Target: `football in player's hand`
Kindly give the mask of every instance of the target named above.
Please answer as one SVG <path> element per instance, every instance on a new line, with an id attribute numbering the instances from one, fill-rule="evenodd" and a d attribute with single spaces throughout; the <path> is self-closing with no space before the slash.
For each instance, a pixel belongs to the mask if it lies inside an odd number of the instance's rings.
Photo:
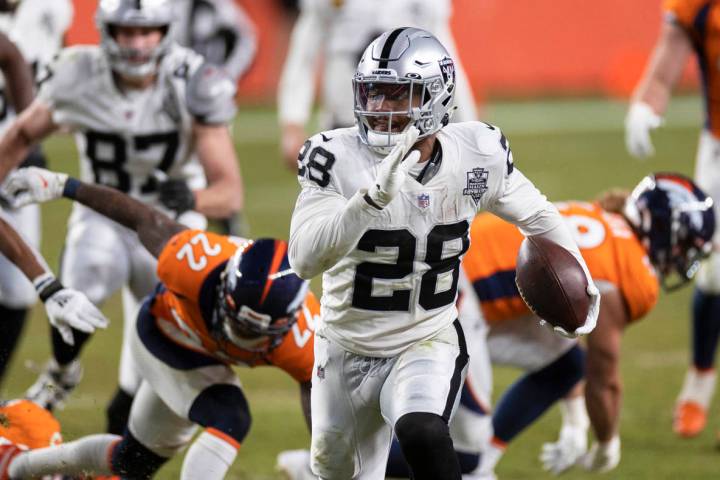
<path id="1" fill-rule="evenodd" d="M 588 282 L 582 267 L 571 253 L 554 242 L 541 237 L 528 237 L 523 241 L 517 257 L 516 276 L 516 283 L 521 296 L 533 313 L 554 326 L 559 326 L 571 333 L 584 324 L 590 305 L 590 297 L 587 293 Z"/>

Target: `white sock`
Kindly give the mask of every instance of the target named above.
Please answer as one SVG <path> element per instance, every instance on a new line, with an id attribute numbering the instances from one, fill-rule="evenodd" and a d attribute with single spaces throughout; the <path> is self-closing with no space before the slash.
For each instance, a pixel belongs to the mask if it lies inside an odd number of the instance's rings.
<path id="1" fill-rule="evenodd" d="M 105 475 L 112 474 L 109 462 L 109 449 L 117 442 L 121 440 L 122 436 L 107 434 L 99 434 L 87 436 L 75 441 L 56 446 L 38 449 L 22 453 L 14 458 L 9 469 L 9 478 L 32 478 L 54 474 L 67 474 L 71 475 L 88 473 L 92 474 Z"/>
<path id="2" fill-rule="evenodd" d="M 492 442 L 489 442 L 481 453 L 479 466 L 476 469 L 474 473 L 488 475 L 494 473 L 495 468 L 504 453 L 504 447 L 501 447 Z"/>
<path id="3" fill-rule="evenodd" d="M 181 476 L 181 480 L 222 480 L 236 457 L 238 446 L 234 445 L 214 434 L 204 431 L 193 443 L 189 449 L 184 459 Z"/>
<path id="4" fill-rule="evenodd" d="M 589 426 L 589 418 L 586 409 L 584 398 L 585 397 L 581 395 L 567 399 L 563 399 L 560 404 L 560 408 L 563 426 L 569 426 L 576 429 L 583 429 L 587 430 Z"/>
<path id="5" fill-rule="evenodd" d="M 692 401 L 697 403 L 707 410 L 711 401 L 712 397 L 714 393 L 717 375 L 714 369 L 706 372 L 699 372 L 694 368 L 690 368 L 686 374 L 683 387 L 678 398 L 678 402 Z"/>

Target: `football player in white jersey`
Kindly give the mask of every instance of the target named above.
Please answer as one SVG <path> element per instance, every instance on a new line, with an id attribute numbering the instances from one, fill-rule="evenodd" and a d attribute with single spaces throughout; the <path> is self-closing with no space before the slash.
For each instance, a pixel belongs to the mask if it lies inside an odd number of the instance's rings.
<path id="1" fill-rule="evenodd" d="M 203 228 L 206 216 L 224 218 L 242 208 L 243 196 L 242 181 L 227 123 L 234 117 L 234 84 L 221 70 L 205 63 L 200 55 L 174 44 L 171 38 L 172 10 L 168 0 L 104 0 L 99 3 L 96 18 L 101 34 L 101 45 L 66 48 L 48 69 L 37 99 L 11 126 L 0 141 L 0 179 L 16 166 L 34 144 L 61 128 L 74 132 L 80 160 L 80 174 L 84 180 L 110 186 L 172 213 L 181 223 Z M 97 306 L 122 287 L 127 337 L 132 327 L 139 299 L 150 293 L 156 281 L 155 259 L 142 248 L 135 233 L 77 204 L 71 216 L 62 262 L 61 279 L 71 288 L 81 288 Z M 78 383 L 81 370 L 77 358 L 87 336 L 76 331 L 75 346 L 68 347 L 54 330 L 53 335 L 53 358 L 28 395 L 43 406 L 53 408 Z M 139 381 L 125 344 L 121 357 L 120 389 L 109 409 L 111 431 L 120 431 Z"/>
<path id="2" fill-rule="evenodd" d="M 287 165 L 294 170 L 298 150 L 307 137 L 306 127 L 312 111 L 315 85 L 314 78 L 322 56 L 324 60 L 322 75 L 322 103 L 321 128 L 326 129 L 353 126 L 355 119 L 352 114 L 353 101 L 347 80 L 352 77 L 360 56 L 369 42 L 381 32 L 400 26 L 418 27 L 433 33 L 447 48 L 455 60 L 457 82 L 455 96 L 459 108 L 454 121 L 477 120 L 475 102 L 468 80 L 458 58 L 449 25 L 451 10 L 451 0 L 394 0 L 390 2 L 382 0 L 300 0 L 300 15 L 294 27 L 278 91 L 278 107 L 282 138 L 281 147 Z"/>
<path id="3" fill-rule="evenodd" d="M 570 335 L 586 334 L 593 329 L 598 315 L 599 295 L 575 243 L 555 207 L 515 168 L 507 140 L 498 128 L 478 121 L 449 124 L 455 90 L 454 61 L 439 41 L 425 30 L 402 27 L 385 32 L 366 48 L 353 80 L 357 126 L 319 133 L 306 142 L 299 155 L 299 181 L 302 187 L 291 221 L 289 252 L 290 264 L 301 278 L 311 278 L 323 272 L 322 311 L 315 342 L 315 367 L 312 382 L 312 471 L 322 479 L 383 478 L 393 429 L 416 479 L 460 479 L 460 470 L 447 425 L 457 405 L 467 363 L 466 344 L 455 305 L 460 261 L 469 246 L 469 223 L 478 211 L 488 210 L 516 224 L 524 234 L 546 237 L 571 252 L 586 271 L 591 307 L 584 325 Z"/>
<path id="4" fill-rule="evenodd" d="M 27 63 L 32 66 L 32 73 L 47 64 L 62 46 L 64 33 L 71 23 L 73 10 L 70 0 L 47 1 L 43 0 L 28 0 L 18 1 L 0 0 L 0 31 L 7 35 L 19 50 L 18 58 L 21 63 Z M 0 374 L 1 378 L 20 337 L 28 312 L 37 299 L 33 286 L 17 268 L 0 255 L 0 351 Z M 30 104 L 33 94 L 33 75 L 28 67 L 27 78 L 19 82 L 23 92 L 17 92 L 18 83 L 12 84 L 5 71 L 0 78 L 0 134 L 6 129 L 15 117 L 15 112 L 20 111 Z M 32 246 L 38 247 L 40 242 L 40 220 L 39 209 L 35 204 L 19 209 L 6 208 L 7 220 L 18 229 Z M 42 165 L 45 161 L 39 146 L 30 151 L 23 165 Z M 8 49 L 3 39 L 2 48 L 6 66 L 14 66 L 13 61 L 7 62 Z"/>
<path id="5" fill-rule="evenodd" d="M 257 53 L 257 41 L 253 23 L 240 4 L 232 0 L 175 0 L 172 5 L 175 12 L 177 27 L 174 32 L 175 38 L 180 45 L 190 48 L 204 56 L 206 60 L 217 65 L 222 65 L 228 74 L 237 82 L 249 69 Z"/>

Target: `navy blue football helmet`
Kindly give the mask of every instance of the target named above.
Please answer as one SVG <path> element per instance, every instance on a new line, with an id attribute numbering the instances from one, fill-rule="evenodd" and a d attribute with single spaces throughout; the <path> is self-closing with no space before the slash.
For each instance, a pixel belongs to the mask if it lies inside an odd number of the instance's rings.
<path id="1" fill-rule="evenodd" d="M 240 249 L 229 259 L 220 279 L 212 329 L 216 338 L 229 341 L 242 349 L 255 352 L 266 352 L 280 344 L 284 335 L 293 327 L 308 290 L 309 282 L 301 279 L 291 269 L 287 255 L 287 243 L 281 240 L 269 239 L 259 239 Z"/>
<path id="2" fill-rule="evenodd" d="M 712 251 L 712 240 L 715 230 L 716 222 L 712 199 L 707 195 L 690 179 L 682 175 L 673 173 L 656 173 L 645 176 L 632 192 L 625 204 L 624 213 L 648 252 L 650 260 L 655 267 L 666 290 L 672 290 L 683 285 L 694 277 L 702 259 L 707 257 Z"/>

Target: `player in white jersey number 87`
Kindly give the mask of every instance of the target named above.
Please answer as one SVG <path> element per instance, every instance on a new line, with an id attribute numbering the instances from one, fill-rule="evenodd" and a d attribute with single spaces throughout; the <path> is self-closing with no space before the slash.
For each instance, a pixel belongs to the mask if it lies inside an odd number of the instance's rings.
<path id="1" fill-rule="evenodd" d="M 299 181 L 302 187 L 292 218 L 289 251 L 290 263 L 299 276 L 308 279 L 323 271 L 322 317 L 316 338 L 312 398 L 312 427 L 311 464 L 314 474 L 324 479 L 383 479 L 393 428 L 415 479 L 461 479 L 447 424 L 457 405 L 467 363 L 465 341 L 455 305 L 460 259 L 469 247 L 468 224 L 479 210 L 489 210 L 517 224 L 525 235 L 545 236 L 568 250 L 585 266 L 576 245 L 556 209 L 514 166 L 508 142 L 498 128 L 478 121 L 450 124 L 455 88 L 454 61 L 437 39 L 424 30 L 398 27 L 381 35 L 366 48 L 354 78 L 356 127 L 319 133 L 306 142 L 299 155 Z M 597 308 L 592 308 L 584 327 L 573 333 L 588 333 L 596 322 Z M 593 292 L 595 306 L 600 296 Z"/>
<path id="2" fill-rule="evenodd" d="M 243 208 L 243 187 L 234 148 L 227 126 L 234 116 L 234 83 L 219 69 L 206 63 L 201 56 L 172 42 L 173 14 L 169 0 L 101 0 L 95 17 L 102 38 L 99 46 L 79 46 L 64 49 L 46 71 L 36 100 L 14 122 L 0 140 L 0 180 L 24 158 L 29 148 L 60 128 L 75 133 L 82 180 L 112 187 L 152 205 L 174 213 L 179 222 L 195 228 L 205 227 L 205 216 L 223 219 Z M 151 292 L 156 282 L 156 260 L 141 247 L 135 233 L 84 207 L 74 206 L 62 259 L 61 279 L 68 287 L 83 290 L 94 304 L 100 305 L 122 286 L 126 325 L 125 338 L 132 332 L 138 301 Z M 87 335 L 75 331 L 75 346 L 66 346 L 53 331 L 53 360 L 27 395 L 49 409 L 62 403 L 81 375 L 77 358 Z M 140 379 L 126 347 L 121 355 L 120 388 L 109 410 L 109 430 L 122 433 L 129 406 Z"/>

